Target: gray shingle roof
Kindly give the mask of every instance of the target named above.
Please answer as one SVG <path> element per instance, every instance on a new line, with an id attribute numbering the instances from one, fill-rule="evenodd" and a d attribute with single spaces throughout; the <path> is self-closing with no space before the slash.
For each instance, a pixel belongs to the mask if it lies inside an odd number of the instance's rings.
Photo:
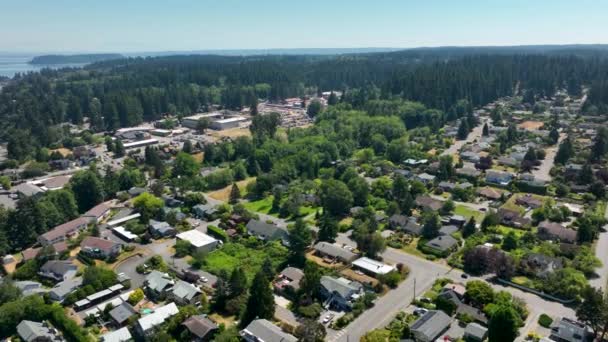
<path id="1" fill-rule="evenodd" d="M 119 324 L 121 324 L 137 313 L 133 307 L 129 304 L 129 303 L 125 302 L 111 310 L 109 313 L 113 320 Z"/>
<path id="2" fill-rule="evenodd" d="M 357 258 L 356 254 L 346 249 L 330 243 L 328 242 L 322 241 L 317 243 L 314 247 L 315 250 L 323 254 L 328 255 L 341 260 L 349 262 Z"/>
<path id="3" fill-rule="evenodd" d="M 417 320 L 411 325 L 411 330 L 416 334 L 425 336 L 427 341 L 435 340 L 442 332 L 448 328 L 451 323 L 451 318 L 446 314 L 442 311 L 433 310 L 429 311 Z"/>
<path id="4" fill-rule="evenodd" d="M 284 332 L 278 327 L 269 321 L 264 319 L 258 319 L 251 322 L 241 333 L 242 334 L 251 335 L 256 337 L 262 341 L 273 342 L 296 342 L 297 338 L 292 335 L 288 334 Z"/>

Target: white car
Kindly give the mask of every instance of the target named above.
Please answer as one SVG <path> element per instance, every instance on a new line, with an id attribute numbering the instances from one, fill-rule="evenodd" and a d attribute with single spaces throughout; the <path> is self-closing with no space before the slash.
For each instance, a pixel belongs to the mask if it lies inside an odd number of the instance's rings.
<path id="1" fill-rule="evenodd" d="M 424 308 L 416 308 L 414 311 L 414 315 L 421 316 L 427 313 L 428 311 L 428 309 Z"/>
<path id="2" fill-rule="evenodd" d="M 201 282 L 206 283 L 208 282 L 208 278 L 204 277 L 201 277 L 200 280 Z"/>
<path id="3" fill-rule="evenodd" d="M 327 324 L 334 318 L 334 314 L 327 314 L 323 319 L 323 324 Z"/>

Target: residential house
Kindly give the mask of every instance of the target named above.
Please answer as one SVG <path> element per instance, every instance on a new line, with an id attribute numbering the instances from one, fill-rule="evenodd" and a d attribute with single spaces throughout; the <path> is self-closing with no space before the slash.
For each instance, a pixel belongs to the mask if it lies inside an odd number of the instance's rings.
<path id="1" fill-rule="evenodd" d="M 93 258 L 102 259 L 111 258 L 115 257 L 119 255 L 122 249 L 122 244 L 113 241 L 92 236 L 88 236 L 80 243 L 81 252 Z"/>
<path id="2" fill-rule="evenodd" d="M 366 257 L 362 257 L 352 262 L 353 268 L 357 269 L 368 275 L 375 277 L 389 273 L 396 270 L 394 266 L 383 263 Z"/>
<path id="3" fill-rule="evenodd" d="M 443 206 L 443 202 L 435 199 L 427 195 L 421 195 L 417 196 L 415 201 L 416 205 L 422 208 L 423 209 L 433 211 L 437 211 Z"/>
<path id="4" fill-rule="evenodd" d="M 434 182 L 436 178 L 434 175 L 431 175 L 426 173 L 422 173 L 415 176 L 415 179 L 425 184 L 430 184 Z"/>
<path id="5" fill-rule="evenodd" d="M 189 331 L 191 336 L 190 341 L 200 342 L 211 341 L 215 335 L 219 331 L 219 327 L 212 321 L 208 318 L 203 315 L 196 315 L 192 316 L 183 322 L 182 325 Z"/>
<path id="6" fill-rule="evenodd" d="M 277 326 L 265 319 L 256 319 L 249 324 L 246 328 L 240 331 L 240 336 L 247 342 L 297 342 L 298 340 L 295 336 L 285 333 Z"/>
<path id="7" fill-rule="evenodd" d="M 577 164 L 569 163 L 565 165 L 564 170 L 564 175 L 566 179 L 570 180 L 578 178 L 583 168 L 583 165 L 579 164 Z"/>
<path id="8" fill-rule="evenodd" d="M 74 278 L 68 279 L 55 285 L 49 292 L 49 298 L 54 301 L 60 302 L 60 303 L 64 301 L 67 297 L 69 295 L 73 293 L 81 287 L 83 281 L 82 277 L 76 277 Z"/>
<path id="9" fill-rule="evenodd" d="M 111 207 L 110 207 L 109 203 L 105 202 L 99 204 L 85 212 L 82 216 L 90 219 L 92 224 L 93 223 L 99 223 L 110 215 L 111 211 Z"/>
<path id="10" fill-rule="evenodd" d="M 154 299 L 160 299 L 165 297 L 166 291 L 174 285 L 174 281 L 168 274 L 153 270 L 146 276 L 144 284 L 149 296 Z"/>
<path id="11" fill-rule="evenodd" d="M 336 278 L 329 276 L 322 276 L 320 281 L 321 287 L 320 293 L 324 300 L 324 306 L 330 308 L 347 311 L 351 310 L 353 302 L 363 293 L 363 284 L 343 278 Z"/>
<path id="12" fill-rule="evenodd" d="M 175 198 L 171 196 L 165 195 L 163 195 L 162 198 L 164 202 L 166 207 L 175 208 L 180 207 L 184 205 L 184 202 Z"/>
<path id="13" fill-rule="evenodd" d="M 79 217 L 75 219 L 60 225 L 43 234 L 38 237 L 38 241 L 44 246 L 55 244 L 55 243 L 67 240 L 71 237 L 75 236 L 81 231 L 85 229 L 89 223 L 89 219 L 85 217 Z"/>
<path id="14" fill-rule="evenodd" d="M 15 283 L 14 281 L 14 286 L 18 288 L 23 296 L 27 296 L 46 292 L 41 283 L 33 281 L 16 281 Z"/>
<path id="15" fill-rule="evenodd" d="M 515 202 L 516 204 L 534 209 L 541 207 L 543 204 L 542 200 L 530 194 L 526 194 L 522 196 L 518 196 Z"/>
<path id="16" fill-rule="evenodd" d="M 509 167 L 520 167 L 518 166 L 522 163 L 521 162 L 514 158 L 510 156 L 502 156 L 497 159 L 497 163 L 500 165 L 506 166 Z"/>
<path id="17" fill-rule="evenodd" d="M 219 240 L 212 237 L 196 229 L 193 229 L 176 235 L 177 240 L 186 241 L 191 245 L 195 252 L 210 252 L 217 248 L 217 246 L 221 243 Z"/>
<path id="18" fill-rule="evenodd" d="M 465 177 L 473 179 L 478 177 L 481 175 L 481 171 L 471 167 L 464 167 L 455 170 L 457 175 L 463 177 Z"/>
<path id="19" fill-rule="evenodd" d="M 438 251 L 442 253 L 449 253 L 454 250 L 458 248 L 458 240 L 449 235 L 439 236 L 427 242 L 425 246 Z"/>
<path id="20" fill-rule="evenodd" d="M 151 234 L 156 238 L 172 237 L 175 236 L 176 232 L 175 228 L 170 225 L 169 223 L 165 222 L 161 222 L 153 220 L 149 220 L 149 229 Z"/>
<path id="21" fill-rule="evenodd" d="M 388 221 L 390 229 L 397 230 L 403 229 L 409 220 L 407 216 L 398 214 L 393 214 L 395 215 L 390 216 Z"/>
<path id="22" fill-rule="evenodd" d="M 114 325 L 118 327 L 122 327 L 128 322 L 130 318 L 137 315 L 137 311 L 127 302 L 123 302 L 123 303 L 115 307 L 109 312 L 109 316 L 110 316 Z"/>
<path id="23" fill-rule="evenodd" d="M 567 228 L 558 223 L 552 222 L 546 220 L 541 222 L 538 226 L 537 236 L 542 240 L 553 240 L 568 243 L 575 243 L 577 240 L 577 234 L 575 230 Z"/>
<path id="24" fill-rule="evenodd" d="M 117 330 L 109 332 L 101 336 L 100 339 L 103 342 L 123 342 L 132 341 L 133 339 L 131 334 L 128 328 L 124 327 Z"/>
<path id="25" fill-rule="evenodd" d="M 439 231 L 439 235 L 448 236 L 449 236 L 457 232 L 458 232 L 459 228 L 458 226 L 452 225 L 445 225 L 441 227 Z"/>
<path id="26" fill-rule="evenodd" d="M 449 217 L 449 224 L 457 226 L 459 228 L 463 226 L 463 225 L 467 223 L 467 219 L 464 216 L 460 215 L 453 215 Z"/>
<path id="27" fill-rule="evenodd" d="M 487 170 L 486 172 L 486 176 L 485 181 L 488 183 L 492 183 L 497 184 L 503 186 L 507 186 L 511 182 L 514 177 L 513 173 L 495 170 Z"/>
<path id="28" fill-rule="evenodd" d="M 46 322 L 41 323 L 27 320 L 23 320 L 16 326 L 17 333 L 22 341 L 31 342 L 56 341 L 64 341 L 60 333 Z"/>
<path id="29" fill-rule="evenodd" d="M 38 273 L 41 277 L 47 278 L 59 282 L 74 278 L 78 270 L 78 267 L 70 261 L 64 260 L 49 260 L 41 267 Z"/>
<path id="30" fill-rule="evenodd" d="M 498 216 L 501 223 L 505 225 L 514 227 L 519 228 L 523 228 L 528 226 L 531 224 L 531 220 L 522 216 L 518 211 L 502 208 L 500 208 L 497 213 Z"/>
<path id="31" fill-rule="evenodd" d="M 36 258 L 42 249 L 42 247 L 37 247 L 35 248 L 31 247 L 27 249 L 22 251 L 22 262 L 25 262 L 33 259 Z M 64 252 L 68 250 L 68 246 L 66 241 L 62 241 L 56 243 L 52 245 L 54 251 L 55 256 L 57 256 Z"/>
<path id="32" fill-rule="evenodd" d="M 175 303 L 170 303 L 161 307 L 155 308 L 153 312 L 149 314 L 145 315 L 137 321 L 135 328 L 138 334 L 143 337 L 148 336 L 156 330 L 154 328 L 162 324 L 169 318 L 179 313 L 179 309 L 177 307 Z"/>
<path id="33" fill-rule="evenodd" d="M 255 219 L 251 219 L 247 224 L 246 227 L 248 234 L 252 236 L 255 236 L 263 240 L 270 241 L 280 240 L 282 244 L 288 246 L 289 244 L 289 234 L 287 230 L 274 224 L 261 221 Z"/>
<path id="34" fill-rule="evenodd" d="M 477 323 L 472 322 L 474 323 L 470 323 L 465 327 L 464 338 L 467 341 L 475 341 L 480 342 L 484 341 L 487 337 L 488 333 L 488 329 L 485 327 Z"/>
<path id="35" fill-rule="evenodd" d="M 145 190 L 147 189 L 140 187 L 133 187 L 128 190 L 127 191 L 128 195 L 132 196 L 130 197 L 135 197 L 147 191 Z"/>
<path id="36" fill-rule="evenodd" d="M 496 201 L 501 199 L 503 195 L 508 196 L 508 194 L 501 190 L 488 187 L 484 187 L 477 190 L 477 194 L 482 197 L 484 197 L 490 200 Z"/>
<path id="37" fill-rule="evenodd" d="M 552 273 L 564 267 L 563 259 L 549 256 L 539 253 L 529 253 L 521 259 L 520 264 L 520 268 L 526 273 L 531 274 L 537 276 L 541 278 L 545 278 Z"/>
<path id="38" fill-rule="evenodd" d="M 561 320 L 555 322 L 551 328 L 551 333 L 550 337 L 555 341 L 564 342 L 579 342 L 590 341 L 592 336 L 590 331 L 587 326 L 582 323 L 566 318 L 561 318 Z"/>
<path id="39" fill-rule="evenodd" d="M 297 268 L 293 267 L 287 267 L 283 269 L 275 279 L 273 283 L 273 286 L 276 292 L 280 294 L 286 293 L 289 294 L 295 294 L 299 290 L 300 286 L 300 282 L 304 275 L 303 271 Z"/>
<path id="40" fill-rule="evenodd" d="M 317 243 L 314 247 L 315 253 L 320 256 L 327 259 L 328 263 L 332 263 L 336 261 L 342 262 L 348 264 L 355 260 L 358 256 L 358 255 L 347 249 L 325 241 L 322 241 Z"/>
<path id="41" fill-rule="evenodd" d="M 436 310 L 430 310 L 419 318 L 411 325 L 410 330 L 418 342 L 431 342 L 437 340 L 441 334 L 448 330 L 451 324 L 452 319 L 442 311 Z"/>
<path id="42" fill-rule="evenodd" d="M 195 216 L 202 219 L 211 220 L 215 219 L 215 217 L 217 213 L 217 209 L 215 205 L 209 204 L 198 204 L 193 207 L 192 210 Z"/>
<path id="43" fill-rule="evenodd" d="M 167 290 L 167 299 L 175 302 L 180 305 L 194 305 L 200 302 L 201 294 L 201 290 L 197 287 L 187 282 L 180 280 L 178 280 L 173 287 Z"/>
<path id="44" fill-rule="evenodd" d="M 421 235 L 422 231 L 422 225 L 420 225 L 417 221 L 415 217 L 410 217 L 408 221 L 404 227 L 402 229 L 404 232 L 414 236 L 417 236 Z"/>
<path id="45" fill-rule="evenodd" d="M 466 151 L 461 153 L 460 154 L 460 159 L 474 163 L 476 163 L 480 161 L 480 158 L 479 154 L 471 151 Z"/>

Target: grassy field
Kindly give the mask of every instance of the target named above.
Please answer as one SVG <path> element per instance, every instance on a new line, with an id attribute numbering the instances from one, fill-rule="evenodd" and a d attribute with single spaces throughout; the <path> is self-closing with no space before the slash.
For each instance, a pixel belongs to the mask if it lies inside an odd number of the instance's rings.
<path id="1" fill-rule="evenodd" d="M 211 192 L 207 195 L 212 198 L 221 201 L 226 202 L 229 200 L 232 184 L 222 189 Z M 246 187 L 251 181 L 255 180 L 255 177 L 250 177 L 244 180 L 236 182 L 236 183 L 239 188 L 241 192 L 242 197 L 246 196 Z"/>
<path id="2" fill-rule="evenodd" d="M 505 236 L 509 233 L 511 232 L 515 233 L 516 237 L 519 238 L 523 236 L 527 231 L 526 230 L 518 229 L 513 228 L 502 225 L 500 225 L 496 227 L 496 228 L 501 235 Z"/>
<path id="3" fill-rule="evenodd" d="M 455 207 L 454 214 L 464 216 L 467 220 L 471 217 L 475 217 L 476 222 L 480 223 L 483 219 L 485 215 L 481 212 L 465 206 L 461 205 L 456 205 Z"/>
<path id="4" fill-rule="evenodd" d="M 256 273 L 264 262 L 266 258 L 270 259 L 275 267 L 283 263 L 287 258 L 288 254 L 288 250 L 277 242 L 274 242 L 262 245 L 258 248 L 251 248 L 239 243 L 227 243 L 221 248 L 212 252 L 204 258 L 204 262 L 205 266 L 203 268 L 207 271 L 218 276 L 221 270 L 225 270 L 230 274 L 235 267 L 243 267 L 249 281 L 251 281 Z"/>
<path id="5" fill-rule="evenodd" d="M 243 202 L 244 205 L 246 209 L 250 211 L 255 212 L 266 214 L 270 214 L 269 213 L 272 208 L 272 205 L 274 198 L 273 194 L 268 196 L 262 199 L 255 201 L 251 201 Z"/>

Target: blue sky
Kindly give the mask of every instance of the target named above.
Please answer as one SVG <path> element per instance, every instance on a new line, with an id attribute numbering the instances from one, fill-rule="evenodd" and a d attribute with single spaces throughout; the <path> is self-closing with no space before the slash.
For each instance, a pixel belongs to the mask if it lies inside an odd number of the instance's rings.
<path id="1" fill-rule="evenodd" d="M 375 0 L 331 0 L 327 1 L 261 0 L 48 0 L 0 0 L 0 52 L 126 52 L 182 50 L 225 49 L 391 47 L 557 44 L 582 43 L 608 43 L 608 1 L 600 0 Z"/>

